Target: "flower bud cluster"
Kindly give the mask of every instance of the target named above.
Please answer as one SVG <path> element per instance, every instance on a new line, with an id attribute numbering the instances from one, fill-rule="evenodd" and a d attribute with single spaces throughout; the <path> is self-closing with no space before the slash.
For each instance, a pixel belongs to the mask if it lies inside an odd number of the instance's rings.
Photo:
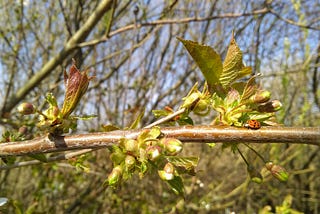
<path id="1" fill-rule="evenodd" d="M 207 115 L 209 112 L 211 107 L 210 105 L 211 101 L 211 97 L 207 87 L 207 85 L 206 84 L 202 92 L 198 91 L 199 90 L 195 87 L 198 85 L 195 85 L 191 90 L 186 97 L 183 98 L 184 103 L 182 104 L 181 108 L 185 108 L 189 110 L 194 112 L 195 114 L 202 115 Z"/>
<path id="2" fill-rule="evenodd" d="M 270 101 L 271 95 L 272 94 L 268 91 L 264 90 L 258 90 L 254 95 L 250 97 L 249 102 L 257 106 L 256 107 L 255 109 L 259 112 L 264 113 L 270 113 L 278 111 L 282 108 L 282 105 L 280 101 L 278 100 L 274 100 Z"/>
<path id="3" fill-rule="evenodd" d="M 17 109 L 20 114 L 27 115 L 38 113 L 39 119 L 37 125 L 40 129 L 45 130 L 51 133 L 60 134 L 64 132 L 68 132 L 70 128 L 71 129 L 75 128 L 76 125 L 75 122 L 79 117 L 74 117 L 70 116 L 77 106 L 82 97 L 88 88 L 89 81 L 94 78 L 87 75 L 88 71 L 81 71 L 76 67 L 76 63 L 73 59 L 73 64 L 70 68 L 69 76 L 65 70 L 64 74 L 64 78 L 66 90 L 64 101 L 61 109 L 59 109 L 58 104 L 55 97 L 51 93 L 47 93 L 46 100 L 49 105 L 48 109 L 47 109 L 42 112 L 36 109 L 34 105 L 28 102 L 20 104 Z"/>
<path id="4" fill-rule="evenodd" d="M 132 174 L 136 172 L 142 177 L 151 166 L 158 168 L 159 167 L 163 167 L 164 163 L 167 163 L 163 169 L 159 170 L 159 176 L 162 178 L 173 179 L 174 168 L 172 164 L 165 159 L 169 156 L 174 156 L 180 153 L 182 149 L 183 144 L 178 140 L 173 138 L 161 138 L 161 133 L 159 127 L 155 127 L 149 130 L 145 130 L 141 132 L 137 139 L 122 139 L 118 146 L 114 146 L 112 149 L 111 159 L 115 167 L 109 176 L 106 183 L 110 186 L 116 186 L 121 180 L 129 178 Z"/>

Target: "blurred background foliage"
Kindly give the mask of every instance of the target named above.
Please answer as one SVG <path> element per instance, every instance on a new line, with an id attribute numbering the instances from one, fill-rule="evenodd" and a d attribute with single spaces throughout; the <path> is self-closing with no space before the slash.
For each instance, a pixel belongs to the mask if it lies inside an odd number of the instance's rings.
<path id="1" fill-rule="evenodd" d="M 97 114 L 98 118 L 78 123 L 78 132 L 102 131 L 101 125 L 112 124 L 121 127 L 127 127 L 142 110 L 147 109 L 141 127 L 155 120 L 151 113 L 151 109 L 161 109 L 168 105 L 175 110 L 195 82 L 204 83 L 201 73 L 176 36 L 212 46 L 224 57 L 233 31 L 244 56 L 245 65 L 253 67 L 253 72 L 263 74 L 258 79 L 263 88 L 272 92 L 272 97 L 281 100 L 284 106 L 283 110 L 277 114 L 278 120 L 286 126 L 320 126 L 320 67 L 320 0 L 252 1 L 248 0 L 180 1 L 125 0 L 117 2 L 110 30 L 107 24 L 110 20 L 107 15 L 92 29 L 86 41 L 78 45 L 69 56 L 21 100 L 30 102 L 45 109 L 45 93 L 52 92 L 61 104 L 64 94 L 63 70 L 70 67 L 74 57 L 82 70 L 89 69 L 96 78 L 91 82 L 87 93 L 76 110 L 77 114 Z M 106 189 L 102 185 L 112 167 L 107 150 L 100 150 L 73 160 L 0 171 L 0 197 L 8 198 L 9 202 L 0 208 L 4 212 L 22 211 L 32 213 L 210 213 L 258 213 L 276 212 L 276 206 L 281 206 L 288 194 L 291 208 L 307 213 L 318 213 L 320 209 L 320 163 L 319 148 L 314 146 L 285 144 L 251 145 L 269 159 L 279 163 L 289 171 L 290 177 L 288 183 L 282 183 L 266 175 L 264 183 L 259 185 L 249 181 L 245 165 L 238 155 L 228 150 L 222 150 L 220 144 L 213 148 L 199 144 L 185 144 L 184 155 L 193 155 L 201 157 L 197 177 L 185 177 L 186 193 L 185 200 L 176 196 L 155 174 L 150 174 L 141 180 L 135 177 L 117 189 Z M 1 17 L 0 36 L 0 109 L 4 108 L 14 94 L 26 84 L 46 63 L 60 52 L 66 43 L 96 9 L 99 1 L 64 1 L 0 0 Z M 21 117 L 13 108 L 3 113 L 0 122 L 1 132 L 18 129 L 26 125 L 29 139 L 38 135 L 32 117 Z M 259 170 L 264 165 L 243 146 L 242 150 Z M 204 118 L 193 117 L 196 124 L 209 124 L 214 115 Z M 86 168 L 82 171 L 75 163 L 80 159 Z M 24 157 L 15 161 L 28 160 Z"/>

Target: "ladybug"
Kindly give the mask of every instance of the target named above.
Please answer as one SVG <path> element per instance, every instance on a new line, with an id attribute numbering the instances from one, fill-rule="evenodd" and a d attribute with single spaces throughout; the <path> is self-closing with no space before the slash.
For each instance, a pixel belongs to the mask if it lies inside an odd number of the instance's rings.
<path id="1" fill-rule="evenodd" d="M 249 120 L 244 124 L 244 127 L 251 129 L 260 129 L 261 127 L 261 125 L 259 121 L 255 120 L 251 120 L 253 119 Z"/>

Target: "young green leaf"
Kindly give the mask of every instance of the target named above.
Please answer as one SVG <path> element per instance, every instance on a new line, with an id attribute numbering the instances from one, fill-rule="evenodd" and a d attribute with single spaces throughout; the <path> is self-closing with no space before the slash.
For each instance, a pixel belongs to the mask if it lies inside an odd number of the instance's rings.
<path id="1" fill-rule="evenodd" d="M 243 70 L 244 66 L 242 60 L 242 53 L 235 40 L 233 34 L 229 45 L 226 57 L 223 63 L 223 70 L 219 79 L 220 83 L 225 87 L 229 86 L 230 84 L 240 77 L 240 78 L 245 74 L 252 70 L 246 69 Z"/>
<path id="2" fill-rule="evenodd" d="M 221 59 L 218 53 L 215 52 L 214 49 L 209 46 L 204 45 L 200 45 L 199 43 L 192 41 L 183 39 L 178 37 L 177 39 L 182 42 L 185 47 L 188 51 L 189 53 L 195 61 L 198 66 L 203 74 L 207 82 L 210 87 L 214 87 L 219 84 L 219 79 L 223 68 Z"/>
<path id="3" fill-rule="evenodd" d="M 141 111 L 137 117 L 130 126 L 129 129 L 136 129 L 138 126 L 140 122 L 144 115 L 145 111 L 143 108 L 142 113 Z"/>
<path id="4" fill-rule="evenodd" d="M 178 195 L 183 196 L 184 194 L 184 185 L 182 180 L 180 176 L 173 176 L 175 177 L 171 180 L 168 180 L 167 182 L 171 188 L 174 192 L 175 193 Z"/>
<path id="5" fill-rule="evenodd" d="M 255 82 L 255 78 L 259 75 L 254 75 L 256 76 L 252 76 L 248 81 L 245 86 L 244 91 L 243 89 L 243 94 L 241 96 L 240 103 L 241 103 L 246 100 L 247 100 L 256 92 L 257 86 Z"/>
<path id="6" fill-rule="evenodd" d="M 167 157 L 167 159 L 168 161 L 176 166 L 183 167 L 188 170 L 191 169 L 195 168 L 198 164 L 199 160 L 199 157 L 180 157 L 174 156 L 171 156 Z"/>

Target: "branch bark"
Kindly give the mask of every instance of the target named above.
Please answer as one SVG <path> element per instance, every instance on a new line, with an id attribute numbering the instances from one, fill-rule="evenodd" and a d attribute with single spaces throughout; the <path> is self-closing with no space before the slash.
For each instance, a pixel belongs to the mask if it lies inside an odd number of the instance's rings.
<path id="1" fill-rule="evenodd" d="M 219 143 L 227 143 L 231 142 L 236 143 L 242 142 L 251 143 L 281 143 L 304 144 L 315 145 L 320 146 L 320 127 L 310 127 L 306 128 L 300 127 L 263 127 L 258 130 L 250 130 L 243 128 L 220 126 L 202 126 L 165 127 L 160 129 L 166 137 L 176 138 L 185 143 L 189 142 L 210 143 L 214 142 Z M 136 130 L 120 130 L 109 132 L 103 132 L 65 136 L 58 136 L 48 135 L 35 139 L 27 141 L 3 143 L 0 146 L 0 157 L 15 155 L 15 156 L 42 153 L 55 152 L 79 149 L 105 148 L 117 144 L 121 138 L 135 139 L 143 129 Z"/>
<path id="2" fill-rule="evenodd" d="M 59 53 L 43 66 L 41 70 L 34 75 L 31 79 L 26 82 L 23 87 L 18 90 L 16 94 L 15 92 L 4 105 L 2 111 L 2 115 L 5 115 L 5 113 L 9 112 L 25 97 L 28 92 L 34 88 L 55 69 L 59 65 L 60 65 L 65 58 L 72 53 L 78 43 L 83 42 L 87 37 L 94 27 L 103 16 L 105 12 L 109 10 L 113 4 L 113 0 L 103 0 L 98 6 L 81 28 L 70 38 L 64 47 Z"/>

